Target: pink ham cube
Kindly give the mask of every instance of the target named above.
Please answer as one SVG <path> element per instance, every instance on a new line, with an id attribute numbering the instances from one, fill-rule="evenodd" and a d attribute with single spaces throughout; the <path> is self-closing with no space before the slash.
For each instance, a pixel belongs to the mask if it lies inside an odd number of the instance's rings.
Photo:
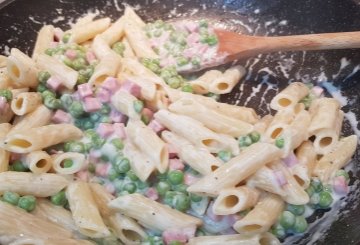
<path id="1" fill-rule="evenodd" d="M 115 130 L 113 126 L 113 124 L 105 123 L 100 123 L 96 131 L 97 131 L 97 132 L 101 137 L 106 138 L 111 135 L 114 131 Z"/>
<path id="2" fill-rule="evenodd" d="M 87 83 L 83 83 L 85 84 L 78 85 L 78 92 L 79 96 L 83 99 L 85 98 L 93 95 L 93 93 L 91 85 Z"/>
<path id="3" fill-rule="evenodd" d="M 190 34 L 187 38 L 188 45 L 189 44 L 193 44 L 198 43 L 200 39 L 200 35 L 197 33 L 194 33 Z"/>
<path id="4" fill-rule="evenodd" d="M 100 99 L 90 97 L 86 97 L 84 101 L 84 108 L 86 112 L 90 112 L 99 111 L 97 110 L 101 109 L 102 105 L 100 101 L 98 100 Z"/>
<path id="5" fill-rule="evenodd" d="M 185 27 L 189 32 L 193 32 L 197 31 L 199 26 L 198 23 L 192 22 L 187 22 L 185 23 Z"/>
<path id="6" fill-rule="evenodd" d="M 333 179 L 333 187 L 334 191 L 338 194 L 343 195 L 347 194 L 349 192 L 349 188 L 345 177 L 343 176 L 338 176 Z"/>
<path id="7" fill-rule="evenodd" d="M 108 163 L 104 164 L 100 163 L 96 165 L 95 169 L 95 173 L 97 176 L 106 177 L 107 177 L 108 174 L 110 169 L 111 169 L 111 164 Z"/>
<path id="8" fill-rule="evenodd" d="M 61 87 L 62 83 L 62 81 L 58 78 L 54 76 L 52 76 L 46 81 L 47 87 L 48 87 L 54 91 L 56 91 Z"/>
<path id="9" fill-rule="evenodd" d="M 112 183 L 108 183 L 105 185 L 105 189 L 106 189 L 108 193 L 113 194 L 115 193 L 115 187 Z"/>
<path id="10" fill-rule="evenodd" d="M 87 182 L 90 180 L 89 172 L 87 170 L 83 170 L 81 171 L 80 171 L 75 174 L 78 179 L 82 181 Z"/>
<path id="11" fill-rule="evenodd" d="M 94 53 L 91 51 L 87 51 L 86 54 L 86 59 L 89 64 L 91 64 L 96 61 L 96 57 Z"/>
<path id="12" fill-rule="evenodd" d="M 102 103 L 106 103 L 110 102 L 111 98 L 111 94 L 112 94 L 111 92 L 103 88 L 101 88 L 97 91 L 96 96 Z"/>
<path id="13" fill-rule="evenodd" d="M 123 123 L 114 123 L 113 126 L 114 130 L 114 134 L 121 139 L 126 139 L 125 127 Z"/>
<path id="14" fill-rule="evenodd" d="M 12 162 L 18 160 L 20 160 L 21 159 L 23 155 L 19 153 L 10 153 L 10 157 L 9 161 Z"/>
<path id="15" fill-rule="evenodd" d="M 170 159 L 169 162 L 169 166 L 170 170 L 182 170 L 180 171 L 184 170 L 184 166 L 185 167 L 181 160 L 179 159 L 173 158 L 175 159 Z"/>
<path id="16" fill-rule="evenodd" d="M 8 102 L 7 104 L 7 99 L 5 97 L 1 96 L 0 97 L 0 113 L 7 111 L 7 110 L 9 107 Z"/>
<path id="17" fill-rule="evenodd" d="M 70 49 L 66 50 L 65 55 L 65 56 L 71 60 L 74 60 L 77 56 L 77 52 L 75 50 Z"/>
<path id="18" fill-rule="evenodd" d="M 199 178 L 191 174 L 186 173 L 184 176 L 184 184 L 189 185 L 191 185 L 199 180 Z"/>
<path id="19" fill-rule="evenodd" d="M 51 122 L 58 123 L 70 123 L 72 121 L 71 118 L 70 114 L 69 114 L 62 110 L 57 110 L 53 116 L 51 120 L 53 121 Z"/>
<path id="20" fill-rule="evenodd" d="M 128 80 L 127 80 L 121 84 L 120 90 L 125 91 L 129 93 L 138 98 L 141 94 L 141 87 L 139 86 L 135 83 Z"/>
<path id="21" fill-rule="evenodd" d="M 172 159 L 177 157 L 178 153 L 177 149 L 172 145 L 171 144 L 167 144 L 167 147 L 169 155 L 169 159 Z"/>
<path id="22" fill-rule="evenodd" d="M 164 130 L 165 130 L 165 128 L 161 123 L 154 119 L 154 120 L 151 121 L 148 126 L 155 132 L 158 133 Z"/>
<path id="23" fill-rule="evenodd" d="M 153 118 L 153 113 L 154 115 L 153 111 L 148 108 L 143 108 L 142 112 L 141 112 L 143 116 L 144 116 L 150 120 Z"/>
<path id="24" fill-rule="evenodd" d="M 162 235 L 164 240 L 165 244 L 169 244 L 173 241 L 177 241 L 181 242 L 185 244 L 188 241 L 195 236 L 196 228 L 195 224 L 190 226 L 181 228 L 170 228 L 164 231 Z"/>
<path id="25" fill-rule="evenodd" d="M 101 84 L 101 88 L 108 90 L 111 93 L 116 93 L 114 92 L 118 89 L 119 85 L 119 82 L 116 78 L 112 77 L 107 77 L 103 83 Z"/>
<path id="26" fill-rule="evenodd" d="M 111 110 L 110 114 L 110 118 L 113 122 L 118 123 L 125 123 L 127 119 L 127 116 L 116 110 Z"/>
<path id="27" fill-rule="evenodd" d="M 145 195 L 150 199 L 153 200 L 157 200 L 159 197 L 157 190 L 155 188 L 151 187 L 152 188 L 148 188 L 146 192 L 145 191 Z"/>

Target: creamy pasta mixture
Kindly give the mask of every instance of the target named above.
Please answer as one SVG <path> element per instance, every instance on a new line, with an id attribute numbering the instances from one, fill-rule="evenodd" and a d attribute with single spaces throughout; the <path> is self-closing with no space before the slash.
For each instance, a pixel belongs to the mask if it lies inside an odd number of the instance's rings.
<path id="1" fill-rule="evenodd" d="M 124 15 L 112 24 L 109 18 L 96 20 L 83 18 L 68 32 L 48 25 L 40 30 L 32 57 L 13 47 L 9 57 L 1 56 L 0 101 L 0 244 L 145 244 L 151 245 L 212 244 L 278 244 L 288 236 L 305 233 L 308 227 L 307 218 L 317 209 L 329 210 L 334 202 L 349 192 L 349 175 L 344 168 L 356 150 L 357 136 L 341 136 L 343 115 L 338 100 L 324 97 L 322 87 L 295 82 L 275 96 L 269 105 L 276 113 L 262 117 L 257 115 L 254 109 L 217 102 L 219 95 L 229 93 L 247 72 L 242 66 L 236 66 L 223 71 L 211 70 L 196 78 L 185 78 L 178 72 L 208 64 L 216 59 L 217 37 L 206 21 L 173 23 L 165 23 L 160 20 L 146 24 L 128 7 Z"/>

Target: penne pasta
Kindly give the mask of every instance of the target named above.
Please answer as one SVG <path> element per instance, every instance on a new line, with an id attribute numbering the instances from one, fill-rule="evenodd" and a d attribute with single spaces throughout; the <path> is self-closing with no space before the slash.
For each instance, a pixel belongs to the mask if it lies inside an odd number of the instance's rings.
<path id="1" fill-rule="evenodd" d="M 68 152 L 64 153 L 61 153 L 50 156 L 52 157 L 52 166 L 56 173 L 68 175 L 69 174 L 73 174 L 79 172 L 85 165 L 85 157 L 83 154 L 75 152 Z M 64 166 L 64 160 L 71 161 L 71 166 Z"/>
<path id="2" fill-rule="evenodd" d="M 292 108 L 303 98 L 309 93 L 309 89 L 304 83 L 298 82 L 292 82 L 283 90 L 279 93 L 271 100 L 270 105 L 271 108 L 278 111 L 283 110 L 288 108 Z"/>
<path id="3" fill-rule="evenodd" d="M 116 52 L 115 52 L 111 49 L 109 45 L 104 38 L 100 35 L 96 37 L 95 37 L 91 45 L 91 47 L 95 54 L 97 58 L 101 60 L 105 58 L 109 55 L 117 57 L 115 56 L 117 56 Z M 109 61 L 108 63 L 110 63 Z"/>
<path id="4" fill-rule="evenodd" d="M 21 93 L 14 98 L 11 102 L 11 108 L 13 112 L 17 115 L 21 116 L 31 112 L 33 111 L 42 104 L 42 99 L 40 94 L 35 92 L 23 92 L 25 93 Z"/>
<path id="5" fill-rule="evenodd" d="M 265 143 L 255 143 L 244 150 L 240 154 L 221 166 L 213 172 L 205 176 L 201 179 L 188 187 L 187 191 L 190 192 L 205 195 L 215 196 L 219 195 L 220 191 L 225 188 L 230 188 L 234 187 L 253 174 L 267 163 L 268 163 L 280 157 L 281 151 L 276 146 Z"/>
<path id="6" fill-rule="evenodd" d="M 102 84 L 107 77 L 115 77 L 120 66 L 120 57 L 116 54 L 113 51 L 110 55 L 106 55 L 103 59 L 101 59 L 99 64 L 97 65 L 93 74 L 90 78 L 89 80 L 89 84 L 96 86 L 98 86 Z"/>
<path id="7" fill-rule="evenodd" d="M 29 153 L 25 156 L 24 164 L 31 170 L 29 171 L 33 172 L 35 174 L 45 173 L 49 171 L 51 169 L 52 165 L 52 160 L 48 153 L 44 151 L 34 151 Z"/>
<path id="8" fill-rule="evenodd" d="M 28 153 L 32 151 L 40 150 L 53 145 L 64 142 L 80 138 L 82 135 L 82 131 L 71 124 L 57 124 L 55 125 L 49 125 L 30 129 L 26 130 L 16 131 L 13 133 L 7 135 L 2 141 L 1 146 L 5 149 L 11 152 L 20 153 Z"/>
<path id="9" fill-rule="evenodd" d="M 70 183 L 66 191 L 66 196 L 68 200 L 71 212 L 76 225 L 81 234 L 94 238 L 100 238 L 105 237 L 111 235 L 108 229 L 104 223 L 100 215 L 98 208 L 94 199 L 92 195 L 90 187 L 87 183 L 78 181 Z"/>
<path id="10" fill-rule="evenodd" d="M 139 100 L 134 96 L 124 91 L 120 90 L 118 90 L 111 98 L 112 105 L 116 108 L 115 109 L 124 114 L 128 116 L 130 119 L 139 120 L 141 116 L 135 109 L 134 104 L 134 103 Z"/>
<path id="11" fill-rule="evenodd" d="M 140 93 L 142 98 L 148 101 L 151 101 L 155 99 L 156 93 L 157 92 L 156 88 L 156 84 L 151 80 L 146 78 L 147 77 L 142 77 L 134 75 L 130 75 L 123 73 L 121 73 L 121 79 L 119 80 L 127 80 L 133 82 L 138 85 L 141 89 Z"/>
<path id="12" fill-rule="evenodd" d="M 86 23 L 76 26 L 72 29 L 67 32 L 71 34 L 71 36 L 70 41 L 73 42 L 78 43 L 82 43 L 88 40 L 93 39 L 96 35 L 101 33 L 105 31 L 110 25 L 111 21 L 110 18 L 102 18 L 97 20 Z"/>
<path id="13" fill-rule="evenodd" d="M 204 74 L 195 80 L 191 81 L 190 82 L 191 85 L 194 91 L 198 94 L 205 94 L 209 92 L 209 86 L 211 82 L 218 78 L 222 76 L 222 72 L 217 70 L 211 70 L 204 73 Z"/>
<path id="14" fill-rule="evenodd" d="M 37 174 L 26 172 L 18 172 L 9 171 L 0 173 L 0 193 L 4 193 L 6 191 L 12 191 L 17 193 L 21 195 L 32 195 L 38 197 L 48 197 L 54 195 L 60 191 L 68 185 L 68 180 L 62 176 L 55 174 L 49 173 Z"/>
<path id="15" fill-rule="evenodd" d="M 125 17 L 121 17 L 116 21 L 108 28 L 105 31 L 98 35 L 98 37 L 100 37 L 105 40 L 108 45 L 112 45 L 113 44 L 124 36 L 125 32 L 124 31 L 124 27 Z"/>
<path id="16" fill-rule="evenodd" d="M 45 25 L 39 30 L 35 44 L 32 55 L 32 58 L 35 59 L 40 54 L 44 54 L 45 50 L 49 48 L 50 48 L 51 44 L 54 40 L 55 29 L 54 26 L 50 25 Z"/>
<path id="17" fill-rule="evenodd" d="M 69 238 L 63 239 L 41 239 L 26 238 L 22 238 L 17 240 L 9 244 L 10 245 L 60 245 L 64 244 L 71 245 L 93 245 L 95 244 L 91 242 L 86 240 L 82 240 L 68 239 Z"/>
<path id="18" fill-rule="evenodd" d="M 260 236 L 258 235 L 253 236 L 241 234 L 232 234 L 230 235 L 206 236 L 202 236 L 191 238 L 187 244 L 190 245 L 220 245 L 218 244 L 227 245 L 259 245 L 260 243 Z"/>
<path id="19" fill-rule="evenodd" d="M 134 22 L 140 27 L 144 27 L 146 25 L 144 21 L 137 15 L 133 9 L 134 8 L 132 8 L 128 6 L 127 5 L 124 12 L 124 16 L 128 19 Z"/>
<path id="20" fill-rule="evenodd" d="M 201 220 L 171 208 L 170 207 L 152 200 L 143 196 L 139 194 L 128 194 L 130 195 L 121 196 L 115 199 L 109 203 L 109 207 L 116 210 L 125 215 L 135 219 L 144 226 L 153 230 L 159 231 L 163 231 L 170 228 L 181 228 L 189 226 L 194 225 L 198 226 L 202 224 Z"/>
<path id="21" fill-rule="evenodd" d="M 225 94 L 231 92 L 233 88 L 237 85 L 242 77 L 246 74 L 246 69 L 242 66 L 238 65 L 227 69 L 222 75 L 217 78 L 211 81 L 209 85 L 209 91 L 216 94 Z"/>
<path id="22" fill-rule="evenodd" d="M 124 51 L 124 55 L 123 53 L 124 58 L 135 58 L 135 54 L 127 38 L 125 36 L 122 41 L 123 44 L 125 48 Z"/>
<path id="23" fill-rule="evenodd" d="M 7 151 L 1 148 L 0 149 L 0 173 L 3 172 L 8 171 L 9 165 L 10 153 Z M 11 129 L 11 124 L 7 123 L 1 123 L 0 126 L 0 141 L 2 140 Z"/>

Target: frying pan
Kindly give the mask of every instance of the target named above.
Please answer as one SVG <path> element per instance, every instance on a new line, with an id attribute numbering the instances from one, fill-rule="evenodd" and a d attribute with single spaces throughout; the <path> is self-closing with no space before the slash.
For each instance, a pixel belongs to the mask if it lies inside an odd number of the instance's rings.
<path id="1" fill-rule="evenodd" d="M 134 7 L 142 18 L 147 21 L 151 21 L 161 18 L 165 20 L 186 18 L 191 19 L 205 18 L 217 26 L 252 35 L 282 35 L 350 31 L 360 31 L 360 0 L 352 0 L 232 0 L 129 0 L 127 3 Z M 289 82 L 296 81 L 311 82 L 315 84 L 319 81 L 324 81 L 320 85 L 326 85 L 327 95 L 333 94 L 344 103 L 343 109 L 346 114 L 346 119 L 343 128 L 343 134 L 348 135 L 356 132 L 360 135 L 358 120 L 360 120 L 360 50 L 341 50 L 334 51 L 291 52 L 262 55 L 239 62 L 247 67 L 248 73 L 245 79 L 228 95 L 222 96 L 221 100 L 225 102 L 253 107 L 261 116 L 270 112 L 268 103 L 278 90 L 284 88 Z M 100 16 L 109 16 L 114 20 L 122 14 L 126 2 L 119 0 L 29 0 L 5 1 L 0 4 L 0 53 L 6 54 L 11 47 L 16 47 L 30 54 L 38 31 L 43 24 L 51 24 L 67 29 L 70 22 L 87 13 L 94 13 Z M 351 193 L 344 199 L 339 201 L 334 209 L 330 212 L 318 211 L 307 220 L 311 222 L 322 216 L 322 218 L 312 225 L 305 235 L 294 237 L 285 241 L 289 244 L 316 244 L 320 245 L 355 244 L 360 244 L 360 146 L 353 158 L 353 164 L 351 176 Z"/>

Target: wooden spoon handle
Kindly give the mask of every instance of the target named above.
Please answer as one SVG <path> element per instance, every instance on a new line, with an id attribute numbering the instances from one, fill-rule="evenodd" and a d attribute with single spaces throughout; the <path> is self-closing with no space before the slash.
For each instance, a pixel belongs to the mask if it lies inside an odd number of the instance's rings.
<path id="1" fill-rule="evenodd" d="M 344 32 L 342 33 L 328 33 L 318 34 L 298 35 L 290 36 L 268 37 L 255 37 L 257 43 L 262 52 L 286 51 L 305 50 L 314 50 L 337 49 L 360 48 L 360 32 Z"/>

